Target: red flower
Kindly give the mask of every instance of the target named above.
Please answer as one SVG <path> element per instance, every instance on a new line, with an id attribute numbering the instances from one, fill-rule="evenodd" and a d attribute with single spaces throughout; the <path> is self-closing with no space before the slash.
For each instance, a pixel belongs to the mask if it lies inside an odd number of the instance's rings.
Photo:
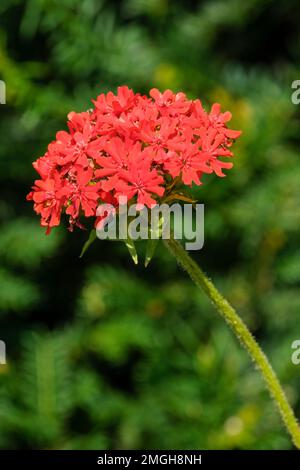
<path id="1" fill-rule="evenodd" d="M 100 113 L 109 114 L 113 114 L 118 117 L 123 113 L 129 111 L 136 103 L 139 94 L 136 94 L 126 86 L 118 87 L 117 96 L 115 96 L 112 92 L 108 92 L 107 95 L 103 94 L 99 95 L 96 100 L 92 100 L 96 108 Z"/>
<path id="2" fill-rule="evenodd" d="M 155 194 L 161 197 L 164 193 L 164 188 L 160 185 L 164 183 L 163 177 L 159 175 L 156 169 L 151 169 L 152 162 L 152 158 L 147 150 L 142 151 L 139 142 L 132 149 L 128 170 L 122 170 L 119 174 L 119 180 L 116 185 L 116 196 L 126 196 L 128 200 L 131 200 L 133 196 L 137 195 L 137 203 L 143 205 L 150 207 L 156 204 L 156 200 L 151 195 Z"/>
<path id="3" fill-rule="evenodd" d="M 187 100 L 185 94 L 181 92 L 176 94 L 174 94 L 171 90 L 167 90 L 163 93 L 159 92 L 160 91 L 154 88 L 150 90 L 150 95 L 155 101 L 155 103 L 161 115 L 166 116 L 172 116 L 179 114 L 183 114 L 189 111 L 191 104 L 191 102 Z"/>
<path id="4" fill-rule="evenodd" d="M 216 103 L 212 106 L 210 114 L 208 116 L 209 121 L 211 125 L 227 138 L 234 139 L 238 138 L 241 134 L 241 132 L 236 130 L 228 129 L 225 125 L 227 122 L 231 120 L 232 116 L 232 114 L 228 111 L 224 113 L 220 112 L 221 108 L 221 104 Z"/>
<path id="5" fill-rule="evenodd" d="M 175 145 L 183 140 L 179 133 L 178 128 L 178 123 L 166 117 L 162 117 L 158 120 L 154 121 L 147 121 L 141 125 L 140 135 L 142 141 L 146 144 L 151 146 L 154 152 L 162 149 L 166 149 L 174 147 Z"/>
<path id="6" fill-rule="evenodd" d="M 95 171 L 95 176 L 98 178 L 109 177 L 108 180 L 104 181 L 102 186 L 105 191 L 111 191 L 115 186 L 115 184 L 118 180 L 118 175 L 121 170 L 126 170 L 128 167 L 128 154 L 132 146 L 132 142 L 124 142 L 118 137 L 114 137 L 103 146 L 103 150 L 105 153 L 105 155 L 99 155 L 96 159 L 96 163 L 102 168 Z"/>
<path id="7" fill-rule="evenodd" d="M 226 176 L 222 171 L 223 168 L 230 169 L 234 165 L 230 162 L 224 162 L 218 159 L 219 156 L 229 157 L 233 156 L 232 152 L 228 150 L 225 145 L 225 141 L 224 134 L 218 134 L 218 129 L 210 128 L 207 132 L 204 128 L 200 132 L 201 142 L 202 154 L 206 159 L 209 166 L 218 176 L 222 177 Z"/>
<path id="8" fill-rule="evenodd" d="M 56 167 L 56 163 L 54 159 L 50 156 L 48 152 L 46 152 L 46 154 L 38 159 L 33 164 L 34 169 L 38 172 L 41 177 L 41 178 L 45 179 L 53 175 L 55 171 Z"/>
<path id="9" fill-rule="evenodd" d="M 48 146 L 48 153 L 51 154 L 53 160 L 60 166 L 70 163 L 87 167 L 89 163 L 88 158 L 91 157 L 95 158 L 99 154 L 100 148 L 99 142 L 96 140 L 91 140 L 93 130 L 90 123 L 86 123 L 81 131 L 77 131 L 72 135 L 64 131 L 57 132 L 56 140 Z"/>
<path id="10" fill-rule="evenodd" d="M 200 185 L 201 184 L 200 179 L 201 173 L 211 173 L 212 171 L 207 164 L 206 156 L 199 152 L 199 147 L 195 144 L 191 144 L 189 148 L 179 153 L 174 152 L 170 152 L 164 164 L 164 166 L 174 178 L 180 175 L 184 184 L 190 185 L 194 182 L 195 184 Z"/>
<path id="11" fill-rule="evenodd" d="M 41 179 L 37 180 L 27 198 L 33 201 L 35 210 L 41 217 L 41 224 L 47 227 L 47 234 L 50 228 L 59 224 L 62 212 L 69 216 L 71 228 L 74 224 L 81 227 L 80 216 L 95 217 L 97 206 L 100 202 L 111 201 L 116 205 L 116 197 L 123 196 L 149 207 L 159 201 L 163 195 L 166 187 L 170 187 L 176 177 L 176 186 L 181 185 L 201 184 L 201 173 L 214 173 L 219 176 L 224 176 L 223 169 L 232 168 L 232 162 L 223 162 L 220 158 L 233 156 L 231 150 L 233 139 L 239 138 L 240 132 L 228 129 L 227 124 L 231 117 L 229 112 L 221 113 L 220 104 L 214 104 L 209 114 L 204 109 L 200 100 L 189 101 L 183 93 L 173 93 L 170 89 L 162 93 L 155 89 L 151 89 L 149 97 L 136 94 L 125 86 L 118 88 L 117 94 L 110 92 L 100 95 L 93 103 L 95 107 L 87 112 L 78 113 L 72 112 L 68 115 L 68 131 L 61 131 L 56 134 L 56 139 L 50 143 L 44 156 L 40 157 L 33 164 Z"/>
<path id="12" fill-rule="evenodd" d="M 82 209 L 86 217 L 95 216 L 96 212 L 97 204 L 99 200 L 100 196 L 100 183 L 94 183 L 91 181 L 93 176 L 93 170 L 90 168 L 81 172 L 77 175 L 76 181 L 72 182 L 68 187 L 69 191 L 68 198 L 68 205 L 65 212 L 71 216 L 72 220 L 76 220 L 79 216 L 80 208 Z"/>
<path id="13" fill-rule="evenodd" d="M 47 227 L 47 233 L 50 233 L 51 227 L 59 225 L 62 208 L 66 195 L 64 190 L 57 178 L 53 179 L 49 178 L 44 180 L 36 180 L 31 192 L 27 196 L 27 200 L 33 200 L 34 204 L 34 210 L 41 215 L 41 225 Z"/>

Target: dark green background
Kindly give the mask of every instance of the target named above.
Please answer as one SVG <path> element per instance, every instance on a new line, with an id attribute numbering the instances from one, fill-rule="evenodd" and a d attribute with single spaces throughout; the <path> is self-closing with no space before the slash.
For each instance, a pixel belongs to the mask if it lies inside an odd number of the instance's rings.
<path id="1" fill-rule="evenodd" d="M 162 246 L 149 268 L 135 267 L 121 244 L 97 241 L 83 259 L 77 258 L 88 233 L 78 230 L 71 234 L 62 226 L 46 237 L 25 197 L 36 175 L 30 163 L 44 152 L 58 129 L 65 129 L 67 112 L 89 109 L 91 98 L 125 83 L 143 93 L 154 87 L 185 91 L 189 97 L 200 97 L 207 106 L 217 101 L 234 113 L 232 127 L 243 130 L 243 136 L 235 147 L 235 166 L 224 180 L 210 175 L 194 193 L 206 207 L 205 248 L 193 255 L 239 311 L 265 349 L 284 384 L 289 399 L 300 417 L 300 366 L 291 364 L 292 342 L 300 337 L 300 250 L 299 246 L 300 214 L 299 108 L 291 102 L 291 82 L 300 78 L 300 9 L 298 0 L 213 0 L 209 1 L 141 0 L 108 1 L 90 0 L 0 0 L 0 78 L 7 83 L 7 105 L 1 105 L 0 156 L 1 189 L 0 218 L 0 338 L 7 343 L 7 366 L 0 366 L 0 448 L 66 449 L 159 448 L 287 449 L 292 447 L 257 372 L 230 332 L 201 293 L 197 291 Z"/>

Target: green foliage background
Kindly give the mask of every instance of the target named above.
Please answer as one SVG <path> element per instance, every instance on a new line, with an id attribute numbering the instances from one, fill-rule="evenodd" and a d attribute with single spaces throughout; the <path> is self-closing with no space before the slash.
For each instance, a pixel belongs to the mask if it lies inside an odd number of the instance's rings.
<path id="1" fill-rule="evenodd" d="M 233 112 L 232 127 L 244 130 L 236 149 L 235 167 L 225 179 L 210 177 L 193 194 L 206 205 L 205 248 L 193 255 L 233 303 L 265 349 L 281 379 L 292 404 L 300 417 L 300 367 L 291 363 L 291 343 L 300 337 L 300 250 L 299 245 L 300 213 L 299 108 L 291 103 L 291 82 L 300 78 L 300 10 L 298 0 L 213 0 L 209 1 L 147 0 L 0 0 L 0 78 L 7 83 L 7 104 L 0 107 L 0 166 L 1 182 L 0 223 L 0 338 L 7 343 L 7 366 L 0 366 L 0 447 L 18 449 L 129 449 L 133 448 L 180 449 L 287 449 L 292 447 L 258 374 L 225 325 L 201 293 L 197 291 L 162 246 L 148 269 L 135 268 L 121 244 L 97 241 L 82 260 L 77 257 L 88 234 L 80 231 L 70 235 L 62 226 L 46 238 L 25 197 L 36 175 L 30 163 L 43 153 L 57 130 L 64 129 L 68 111 L 89 109 L 90 98 L 124 83 L 144 93 L 154 86 L 185 91 L 189 97 L 200 97 L 207 106 L 216 100 Z"/>

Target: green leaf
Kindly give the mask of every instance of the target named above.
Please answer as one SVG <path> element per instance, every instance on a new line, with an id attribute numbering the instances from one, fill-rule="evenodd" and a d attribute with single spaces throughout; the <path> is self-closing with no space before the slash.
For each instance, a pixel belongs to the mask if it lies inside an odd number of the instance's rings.
<path id="1" fill-rule="evenodd" d="M 131 238 L 127 238 L 124 242 L 127 247 L 133 261 L 137 266 L 138 263 L 138 257 L 134 242 Z"/>
<path id="2" fill-rule="evenodd" d="M 82 258 L 85 253 L 88 249 L 91 244 L 95 241 L 97 237 L 96 234 L 96 230 L 94 229 L 90 232 L 88 240 L 85 243 L 83 247 L 79 257 Z"/>
<path id="3" fill-rule="evenodd" d="M 198 201 L 196 200 L 191 198 L 190 196 L 183 193 L 172 193 L 166 198 L 164 202 L 168 202 L 168 203 L 178 200 L 189 203 L 194 204 Z"/>
<path id="4" fill-rule="evenodd" d="M 163 226 L 164 220 L 162 215 L 161 215 L 158 222 L 158 224 L 155 228 L 150 227 L 149 234 L 150 237 L 147 242 L 146 252 L 144 264 L 146 268 L 149 264 L 151 260 L 154 255 L 157 245 L 162 235 Z"/>
<path id="5" fill-rule="evenodd" d="M 144 265 L 145 265 L 146 268 L 149 264 L 154 255 L 155 251 L 159 241 L 159 239 L 149 239 L 147 242 L 146 252 Z"/>

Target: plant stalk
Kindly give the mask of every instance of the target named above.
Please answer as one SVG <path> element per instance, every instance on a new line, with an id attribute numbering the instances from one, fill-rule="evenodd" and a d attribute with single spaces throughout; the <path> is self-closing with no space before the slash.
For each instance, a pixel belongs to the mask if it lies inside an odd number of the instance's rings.
<path id="1" fill-rule="evenodd" d="M 243 321 L 239 316 L 235 310 L 229 303 L 220 293 L 209 278 L 207 277 L 201 269 L 189 255 L 178 241 L 172 237 L 164 241 L 167 247 L 172 254 L 194 282 L 194 283 L 204 291 L 220 314 L 233 331 L 238 340 L 247 351 L 260 372 L 265 382 L 271 397 L 274 399 L 283 421 L 289 433 L 296 448 L 300 449 L 300 428 L 294 413 L 288 401 L 284 391 L 271 365 L 266 356 Z"/>

